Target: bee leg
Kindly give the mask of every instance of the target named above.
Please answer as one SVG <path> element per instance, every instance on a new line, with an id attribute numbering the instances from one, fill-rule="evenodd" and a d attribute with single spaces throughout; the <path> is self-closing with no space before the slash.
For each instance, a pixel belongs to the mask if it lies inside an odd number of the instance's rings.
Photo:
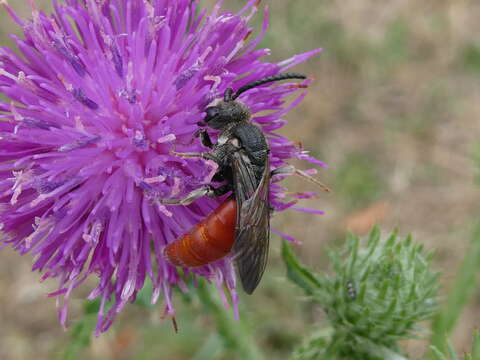
<path id="1" fill-rule="evenodd" d="M 220 164 L 220 160 L 214 155 L 208 152 L 203 152 L 199 153 L 191 152 L 181 153 L 173 151 L 171 151 L 171 155 L 172 154 L 179 157 L 186 158 L 202 158 L 206 160 L 210 160 L 216 162 L 214 163 Z"/>
<path id="2" fill-rule="evenodd" d="M 206 129 L 200 129 L 195 132 L 194 137 L 200 137 L 201 142 L 203 146 L 210 148 L 213 148 L 214 144 L 213 144 L 209 135 Z"/>
<path id="3" fill-rule="evenodd" d="M 192 202 L 201 197 L 206 196 L 213 197 L 214 192 L 214 188 L 213 187 L 209 185 L 205 185 L 189 193 L 185 198 L 181 199 L 164 199 L 160 200 L 161 203 L 165 205 L 183 205 L 183 206 L 191 204 Z"/>
<path id="4" fill-rule="evenodd" d="M 226 194 L 231 191 L 233 190 L 231 184 L 226 184 L 222 185 L 217 188 L 213 188 L 213 192 L 214 192 L 213 196 L 209 196 L 212 197 L 219 197 Z"/>
<path id="5" fill-rule="evenodd" d="M 283 174 L 287 175 L 291 175 L 295 174 L 296 171 L 295 167 L 291 166 L 282 166 L 271 171 L 270 176 L 272 177 L 276 175 L 280 175 Z"/>
<path id="6" fill-rule="evenodd" d="M 305 172 L 301 170 L 297 169 L 293 166 L 285 166 L 272 170 L 270 174 L 272 176 L 285 174 L 283 175 L 291 175 L 295 174 L 312 183 L 323 189 L 326 192 L 331 192 L 331 189 L 327 186 L 314 177 L 311 176 Z"/>
<path id="7" fill-rule="evenodd" d="M 192 139 L 187 143 L 179 143 L 182 145 L 188 146 L 192 144 L 196 138 L 200 137 L 202 145 L 209 148 L 213 148 L 214 145 L 211 140 L 206 130 L 207 129 L 198 129 L 193 135 Z M 200 126 L 204 126 L 206 125 L 201 122 L 196 123 Z"/>
<path id="8" fill-rule="evenodd" d="M 190 204 L 198 198 L 206 196 L 212 198 L 221 196 L 231 191 L 231 187 L 228 183 L 217 188 L 210 185 L 206 185 L 194 190 L 188 194 L 185 198 L 181 199 L 163 199 L 159 202 L 164 205 L 181 205 L 185 206 Z"/>

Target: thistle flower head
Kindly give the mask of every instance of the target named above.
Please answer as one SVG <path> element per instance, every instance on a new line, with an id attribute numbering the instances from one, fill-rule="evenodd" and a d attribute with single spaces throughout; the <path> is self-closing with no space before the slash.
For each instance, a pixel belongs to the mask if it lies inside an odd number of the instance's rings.
<path id="1" fill-rule="evenodd" d="M 6 3 L 1 3 L 23 30 L 23 38 L 14 38 L 19 53 L 6 48 L 0 49 L 0 91 L 10 99 L 0 103 L 0 227 L 2 244 L 12 246 L 21 254 L 30 253 L 35 256 L 34 270 L 43 272 L 43 278 L 58 278 L 59 290 L 51 294 L 63 300 L 59 305 L 61 322 L 65 325 L 69 298 L 73 290 L 94 274 L 99 278 L 88 299 L 101 298 L 97 333 L 105 331 L 125 304 L 134 300 L 147 277 L 151 278 L 154 288 L 152 302 L 163 296 L 166 314 L 174 314 L 171 296 L 173 285 L 182 287 L 181 272 L 163 259 L 162 249 L 217 206 L 220 200 L 201 198 L 190 206 L 164 207 L 158 200 L 165 198 L 177 198 L 209 182 L 215 170 L 214 164 L 198 159 L 183 159 L 172 155 L 172 151 L 204 151 L 199 141 L 192 139 L 206 107 L 229 87 L 236 89 L 254 80 L 279 73 L 309 58 L 317 49 L 276 64 L 263 60 L 270 50 L 256 48 L 267 28 L 267 16 L 259 36 L 252 39 L 248 21 L 258 10 L 258 0 L 250 0 L 238 14 L 222 11 L 218 3 L 211 12 L 200 9 L 197 0 L 54 0 L 54 14 L 40 13 L 32 3 L 33 17 L 27 21 L 22 21 Z M 308 80 L 301 85 L 289 83 L 262 86 L 245 93 L 239 99 L 251 109 L 253 119 L 267 135 L 271 151 L 271 165 L 277 168 L 293 157 L 316 162 L 291 142 L 272 132 L 286 124 L 282 117 L 304 97 Z M 221 290 L 224 283 L 236 305 L 235 278 L 231 259 L 227 257 L 213 264 L 185 271 L 213 280 Z M 283 188 L 275 184 L 271 188 L 272 205 L 279 210 L 292 206 L 296 200 L 284 202 Z M 300 93 L 292 103 L 285 105 L 286 97 L 295 93 Z"/>

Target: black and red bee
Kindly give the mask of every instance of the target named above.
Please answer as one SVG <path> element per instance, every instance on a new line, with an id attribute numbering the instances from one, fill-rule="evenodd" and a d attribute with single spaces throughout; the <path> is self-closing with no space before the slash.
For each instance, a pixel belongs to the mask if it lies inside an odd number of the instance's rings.
<path id="1" fill-rule="evenodd" d="M 210 148 L 211 152 L 195 153 L 174 153 L 182 157 L 199 157 L 214 161 L 219 165 L 213 181 L 225 183 L 217 188 L 210 185 L 204 186 L 194 191 L 181 200 L 162 200 L 165 205 L 187 205 L 201 196 L 217 197 L 233 191 L 232 195 L 207 217 L 196 225 L 186 234 L 166 246 L 164 254 L 173 265 L 191 267 L 205 265 L 233 253 L 243 287 L 246 293 L 251 294 L 259 283 L 266 267 L 269 243 L 269 224 L 270 214 L 269 193 L 270 177 L 276 173 L 291 172 L 291 169 L 281 168 L 271 172 L 269 162 L 269 147 L 262 130 L 250 121 L 251 115 L 249 108 L 236 100 L 243 92 L 266 83 L 289 79 L 306 79 L 305 75 L 294 73 L 285 73 L 261 79 L 243 86 L 235 94 L 230 87 L 225 91 L 223 100 L 214 106 L 207 107 L 204 121 L 197 124 L 203 128 L 196 132 L 203 145 Z M 217 143 L 213 144 L 204 126 L 220 131 Z"/>

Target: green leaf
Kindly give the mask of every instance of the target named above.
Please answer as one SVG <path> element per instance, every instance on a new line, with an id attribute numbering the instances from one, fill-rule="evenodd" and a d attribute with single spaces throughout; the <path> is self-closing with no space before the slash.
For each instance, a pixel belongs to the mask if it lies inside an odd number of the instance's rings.
<path id="1" fill-rule="evenodd" d="M 287 268 L 287 276 L 291 281 L 295 283 L 304 290 L 307 295 L 313 295 L 322 285 L 319 279 L 307 268 L 301 265 L 291 248 L 287 241 L 284 241 L 282 245 L 282 256 Z"/>

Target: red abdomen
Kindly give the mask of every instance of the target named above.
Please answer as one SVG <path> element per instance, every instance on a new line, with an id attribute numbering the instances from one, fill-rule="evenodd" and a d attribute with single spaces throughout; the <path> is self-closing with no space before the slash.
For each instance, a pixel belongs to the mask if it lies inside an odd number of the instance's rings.
<path id="1" fill-rule="evenodd" d="M 236 216 L 236 200 L 231 198 L 226 200 L 206 218 L 198 223 L 187 233 L 165 247 L 164 254 L 168 261 L 177 266 L 183 266 L 190 267 L 201 266 L 220 259 L 229 253 L 234 243 Z"/>

